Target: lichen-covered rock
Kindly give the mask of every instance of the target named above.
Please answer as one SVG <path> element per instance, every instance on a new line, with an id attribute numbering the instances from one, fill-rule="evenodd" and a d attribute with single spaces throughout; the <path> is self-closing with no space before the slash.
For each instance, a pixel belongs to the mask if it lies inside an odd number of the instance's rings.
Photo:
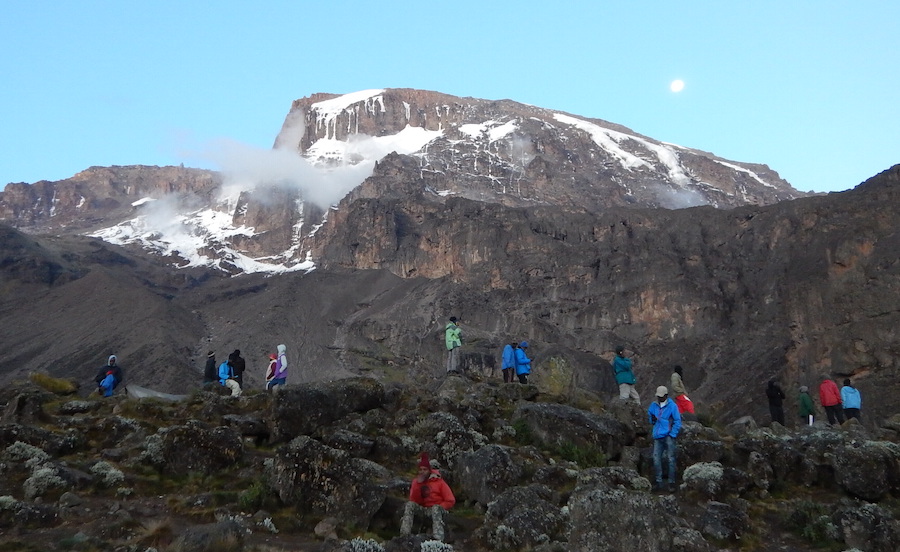
<path id="1" fill-rule="evenodd" d="M 523 472 L 520 465 L 514 461 L 507 448 L 499 445 L 487 445 L 473 452 L 461 454 L 454 472 L 463 495 L 484 505 L 495 499 L 497 495 L 514 485 Z"/>
<path id="2" fill-rule="evenodd" d="M 649 480 L 642 476 L 635 470 L 618 466 L 593 468 L 580 471 L 578 475 L 578 486 L 583 487 L 590 487 L 619 488 L 627 490 L 647 491 L 651 491 L 651 485 Z"/>
<path id="3" fill-rule="evenodd" d="M 681 487 L 683 490 L 692 491 L 708 498 L 712 498 L 721 494 L 723 486 L 725 470 L 721 463 L 717 462 L 712 462 L 708 463 L 700 463 L 689 466 L 684 470 L 682 477 L 683 482 Z"/>
<path id="4" fill-rule="evenodd" d="M 48 505 L 19 501 L 10 496 L 0 496 L 0 529 L 6 530 L 14 527 L 22 529 L 33 529 L 56 526 L 60 521 L 58 508 Z"/>
<path id="5" fill-rule="evenodd" d="M 186 424 L 164 428 L 146 438 L 144 458 L 165 473 L 184 474 L 195 471 L 210 474 L 232 466 L 243 459 L 244 447 L 240 436 L 233 428 L 221 427 L 210 428 L 196 420 L 190 420 Z"/>
<path id="6" fill-rule="evenodd" d="M 748 460 L 747 469 L 748 474 L 751 479 L 754 486 L 766 494 L 770 487 L 774 472 L 771 466 L 765 457 L 758 452 L 752 451 Z"/>
<path id="7" fill-rule="evenodd" d="M 301 435 L 312 435 L 329 424 L 333 423 L 354 412 L 365 412 L 382 406 L 385 401 L 385 387 L 376 380 L 369 378 L 352 378 L 328 382 L 286 386 L 273 395 L 270 408 L 266 416 L 271 441 L 278 443 L 285 442 Z"/>
<path id="8" fill-rule="evenodd" d="M 433 459 L 437 459 L 454 469 L 461 455 L 471 452 L 487 444 L 488 438 L 480 433 L 467 427 L 457 416 L 447 412 L 435 412 L 418 421 L 411 429 L 412 434 L 423 443 L 429 443 L 437 447 L 437 451 L 430 451 Z"/>
<path id="9" fill-rule="evenodd" d="M 860 442 L 854 441 L 835 449 L 831 459 L 836 481 L 846 492 L 869 501 L 880 501 L 887 493 L 897 489 L 900 484 L 900 444 L 869 441 Z"/>
<path id="10" fill-rule="evenodd" d="M 720 540 L 737 540 L 749 530 L 749 517 L 747 513 L 746 503 L 739 501 L 732 503 L 726 503 L 710 501 L 707 506 L 701 520 L 703 534 L 712 538 Z"/>
<path id="11" fill-rule="evenodd" d="M 79 431 L 72 429 L 61 432 L 55 432 L 34 426 L 11 423 L 0 425 L 0 447 L 6 447 L 18 441 L 32 445 L 41 449 L 53 456 L 57 456 L 71 453 L 83 445 L 83 439 Z"/>
<path id="12" fill-rule="evenodd" d="M 590 552 L 671 551 L 673 546 L 673 519 L 678 511 L 678 503 L 673 496 L 658 497 L 644 492 L 636 492 L 598 487 L 579 486 L 573 493 L 568 502 L 571 529 L 568 538 L 568 550 L 574 552 Z"/>
<path id="13" fill-rule="evenodd" d="M 565 511 L 553 502 L 554 494 L 548 487 L 541 485 L 530 485 L 526 487 L 514 487 L 503 492 L 492 502 L 488 504 L 483 525 L 476 536 L 492 550 L 510 550 L 529 549 L 539 544 L 550 542 L 564 530 L 566 522 Z"/>
<path id="14" fill-rule="evenodd" d="M 323 442 L 330 447 L 343 450 L 356 457 L 366 457 L 372 450 L 375 445 L 374 440 L 358 433 L 341 429 L 339 429 L 329 435 L 323 437 Z"/>
<path id="15" fill-rule="evenodd" d="M 873 552 L 895 552 L 900 549 L 900 522 L 893 517 L 890 512 L 875 504 L 865 504 L 856 508 L 849 508 L 841 512 L 838 517 L 838 524 L 841 535 L 847 547 Z"/>
<path id="16" fill-rule="evenodd" d="M 307 436 L 301 436 L 280 447 L 268 470 L 269 486 L 285 504 L 293 505 L 302 513 L 314 513 L 320 518 L 330 516 L 359 528 L 367 528 L 386 498 L 386 482 L 390 477 L 390 472 L 374 462 L 353 457 L 347 452 L 329 447 Z"/>
<path id="17" fill-rule="evenodd" d="M 572 446 L 600 450 L 611 459 L 618 459 L 621 455 L 623 447 L 632 443 L 635 436 L 632 429 L 609 415 L 599 415 L 587 412 L 562 404 L 538 403 L 528 403 L 518 406 L 512 417 L 513 422 L 525 424 L 531 436 L 539 442 L 550 447 Z"/>
<path id="18" fill-rule="evenodd" d="M 210 524 L 189 527 L 172 543 L 168 550 L 172 552 L 219 552 L 225 550 L 243 551 L 244 536 L 245 530 L 239 523 L 229 520 Z"/>

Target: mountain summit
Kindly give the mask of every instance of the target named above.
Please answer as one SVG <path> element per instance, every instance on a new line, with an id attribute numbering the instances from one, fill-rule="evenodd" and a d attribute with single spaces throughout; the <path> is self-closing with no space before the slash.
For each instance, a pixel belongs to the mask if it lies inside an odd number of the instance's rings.
<path id="1" fill-rule="evenodd" d="M 328 212 L 344 209 L 350 199 L 398 197 L 421 194 L 424 200 L 442 202 L 453 197 L 512 207 L 552 206 L 592 214 L 623 206 L 672 209 L 701 205 L 723 208 L 769 204 L 804 196 L 764 165 L 725 160 L 709 153 L 657 141 L 616 124 L 504 100 L 492 101 L 410 89 L 378 89 L 342 95 L 320 94 L 294 101 L 271 151 L 232 150 L 225 152 L 222 174 L 178 168 L 126 167 L 92 168 L 64 181 L 9 185 L 0 196 L 0 217 L 18 227 L 38 231 L 81 228 L 106 241 L 118 244 L 138 244 L 170 258 L 178 266 L 214 266 L 231 273 L 307 271 L 328 261 L 320 256 L 331 245 L 317 233 L 335 220 Z"/>

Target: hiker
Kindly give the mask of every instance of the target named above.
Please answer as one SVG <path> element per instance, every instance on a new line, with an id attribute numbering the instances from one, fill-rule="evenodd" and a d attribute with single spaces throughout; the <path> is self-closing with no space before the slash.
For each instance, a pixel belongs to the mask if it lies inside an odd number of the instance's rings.
<path id="1" fill-rule="evenodd" d="M 516 371 L 516 361 L 515 363 L 517 343 L 512 342 L 505 345 L 502 352 L 501 365 L 504 383 L 510 383 L 515 381 Z"/>
<path id="2" fill-rule="evenodd" d="M 682 425 L 682 420 L 676 404 L 668 399 L 668 389 L 664 386 L 659 386 L 656 391 L 656 399 L 648 408 L 649 422 L 653 424 L 652 435 L 654 440 L 653 449 L 653 462 L 655 474 L 654 490 L 662 490 L 663 474 L 663 455 L 665 454 L 667 461 L 668 491 L 674 492 L 677 477 L 676 466 L 676 439 Z"/>
<path id="3" fill-rule="evenodd" d="M 835 382 L 825 373 L 819 387 L 820 402 L 825 410 L 830 425 L 845 423 L 840 393 Z"/>
<path id="4" fill-rule="evenodd" d="M 269 355 L 269 361 L 266 370 L 264 378 L 265 382 L 265 388 L 268 389 L 269 382 L 273 379 L 275 374 L 277 361 L 277 355 L 273 353 Z"/>
<path id="5" fill-rule="evenodd" d="M 687 395 L 683 380 L 683 369 L 680 365 L 676 365 L 673 370 L 670 380 L 670 385 L 675 402 L 680 414 L 695 414 L 694 404 Z"/>
<path id="6" fill-rule="evenodd" d="M 266 385 L 266 391 L 270 390 L 275 391 L 277 386 L 282 386 L 286 384 L 286 379 L 288 366 L 288 362 L 286 356 L 286 346 L 280 343 L 277 347 L 277 354 L 273 377 Z"/>
<path id="7" fill-rule="evenodd" d="M 240 384 L 234 379 L 234 371 L 231 357 L 219 366 L 218 375 L 220 384 L 225 387 L 231 390 L 231 397 L 238 397 L 241 395 L 242 391 Z"/>
<path id="8" fill-rule="evenodd" d="M 766 391 L 771 418 L 773 423 L 778 422 L 780 425 L 785 426 L 783 403 L 785 395 L 782 389 L 774 379 L 770 379 Z"/>
<path id="9" fill-rule="evenodd" d="M 616 382 L 619 387 L 619 398 L 624 401 L 632 398 L 639 405 L 640 401 L 639 395 L 635 389 L 636 379 L 632 369 L 633 363 L 632 358 L 626 355 L 625 346 L 619 345 L 615 349 L 615 357 L 613 361 L 613 367 L 615 374 Z"/>
<path id="10" fill-rule="evenodd" d="M 111 369 L 99 384 L 98 392 L 104 397 L 108 397 L 112 395 L 115 383 L 114 373 Z"/>
<path id="11" fill-rule="evenodd" d="M 462 332 L 458 324 L 458 320 L 455 316 L 449 318 L 449 321 L 445 328 L 445 344 L 448 352 L 446 368 L 447 373 L 460 373 L 459 365 L 460 361 L 460 353 Z"/>
<path id="12" fill-rule="evenodd" d="M 234 374 L 233 379 L 243 388 L 243 382 L 242 377 L 246 367 L 245 359 L 241 357 L 241 353 L 239 349 L 235 349 L 229 356 Z"/>
<path id="13" fill-rule="evenodd" d="M 401 522 L 400 534 L 404 536 L 410 535 L 416 518 L 432 518 L 432 533 L 434 540 L 443 541 L 445 536 L 445 524 L 447 511 L 454 506 L 456 500 L 451 490 L 441 475 L 436 462 L 429 460 L 427 453 L 423 452 L 418 465 L 418 475 L 411 481 L 409 500 L 406 504 Z"/>
<path id="14" fill-rule="evenodd" d="M 122 382 L 124 376 L 120 367 L 117 363 L 117 356 L 113 354 L 108 357 L 108 361 L 106 365 L 100 368 L 94 380 L 98 387 L 98 392 L 104 396 L 108 396 L 112 395 L 112 391 Z M 100 384 L 106 380 L 107 376 L 112 376 L 112 380 L 107 382 L 112 387 L 108 389 L 108 395 L 105 390 Z"/>
<path id="15" fill-rule="evenodd" d="M 799 389 L 799 394 L 798 398 L 799 408 L 798 410 L 802 423 L 808 423 L 808 425 L 812 426 L 814 422 L 815 411 L 814 404 L 808 392 L 809 390 L 808 386 L 802 385 Z"/>
<path id="16" fill-rule="evenodd" d="M 208 352 L 204 370 L 203 383 L 204 385 L 217 382 L 217 366 L 214 351 L 209 350 Z"/>
<path id="17" fill-rule="evenodd" d="M 858 390 L 852 386 L 851 380 L 848 378 L 843 381 L 843 386 L 840 391 L 841 395 L 841 401 L 843 406 L 843 410 L 847 420 L 854 418 L 860 421 L 861 396 Z"/>
<path id="18" fill-rule="evenodd" d="M 528 358 L 525 350 L 529 347 L 528 341 L 522 341 L 515 350 L 515 368 L 519 383 L 524 384 L 528 383 L 527 379 L 530 372 L 532 359 Z"/>

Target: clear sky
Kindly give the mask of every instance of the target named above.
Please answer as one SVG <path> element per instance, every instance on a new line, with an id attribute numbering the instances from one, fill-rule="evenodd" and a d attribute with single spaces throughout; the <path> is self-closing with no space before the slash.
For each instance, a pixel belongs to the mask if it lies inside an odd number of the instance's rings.
<path id="1" fill-rule="evenodd" d="M 0 183 L 64 179 L 90 166 L 142 164 L 218 167 L 190 152 L 222 137 L 260 148 L 271 147 L 293 100 L 318 92 L 345 93 L 374 88 L 414 88 L 487 99 L 506 99 L 618 123 L 655 139 L 709 151 L 730 160 L 767 164 L 799 190 L 832 191 L 848 189 L 900 161 L 900 2 L 884 0 L 622 1 L 435 0 L 423 1 L 176 1 L 4 0 L 0 28 Z M 672 92 L 669 84 L 678 78 L 686 84 L 681 92 Z"/>

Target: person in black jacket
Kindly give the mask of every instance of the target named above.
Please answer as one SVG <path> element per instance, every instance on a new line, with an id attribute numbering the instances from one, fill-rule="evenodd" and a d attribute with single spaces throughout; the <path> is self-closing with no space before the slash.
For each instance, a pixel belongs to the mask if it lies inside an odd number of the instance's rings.
<path id="1" fill-rule="evenodd" d="M 241 387 L 243 390 L 243 382 L 242 377 L 246 367 L 245 359 L 239 355 L 242 353 L 239 349 L 235 349 L 229 356 L 233 370 L 233 378 Z"/>
<path id="2" fill-rule="evenodd" d="M 214 351 L 209 351 L 208 353 L 204 370 L 203 380 L 203 384 L 214 383 L 218 382 L 217 371 L 217 366 Z"/>
<path id="3" fill-rule="evenodd" d="M 95 379 L 96 383 L 99 389 L 101 383 L 109 373 L 113 376 L 113 390 L 122 382 L 124 376 L 120 367 L 117 363 L 117 359 L 116 355 L 109 355 L 107 365 L 101 367 Z"/>
<path id="4" fill-rule="evenodd" d="M 785 398 L 785 394 L 776 381 L 773 379 L 768 382 L 768 386 L 766 390 L 766 394 L 768 399 L 769 408 L 773 423 L 777 422 L 783 426 L 785 425 L 783 405 L 783 401 Z"/>

